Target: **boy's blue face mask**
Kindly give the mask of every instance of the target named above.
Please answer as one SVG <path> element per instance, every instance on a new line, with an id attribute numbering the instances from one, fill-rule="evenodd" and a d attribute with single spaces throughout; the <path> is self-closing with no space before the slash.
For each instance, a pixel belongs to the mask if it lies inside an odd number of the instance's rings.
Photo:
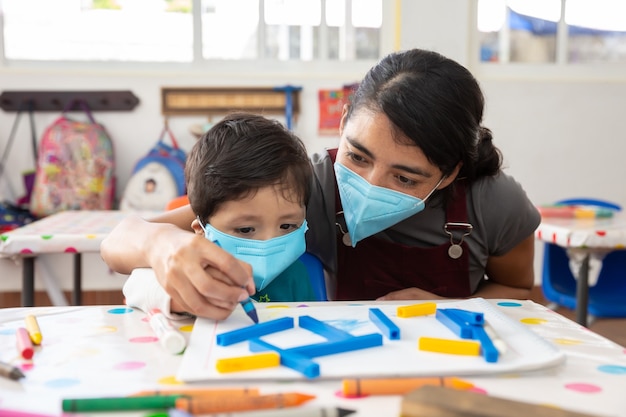
<path id="1" fill-rule="evenodd" d="M 257 240 L 238 237 L 224 233 L 216 229 L 209 224 L 204 225 L 200 224 L 205 233 L 205 237 L 218 245 L 238 259 L 249 263 L 252 267 L 254 281 L 257 291 L 262 290 L 305 252 L 306 248 L 305 233 L 308 229 L 306 219 L 299 228 L 285 235 L 266 240 Z"/>
<path id="2" fill-rule="evenodd" d="M 425 202 L 441 183 L 445 177 L 441 179 L 435 187 L 423 200 L 413 196 L 382 187 L 372 185 L 363 178 L 340 163 L 335 162 L 334 166 L 342 207 L 351 244 L 354 248 L 358 242 L 383 230 L 423 210 L 425 206 Z"/>

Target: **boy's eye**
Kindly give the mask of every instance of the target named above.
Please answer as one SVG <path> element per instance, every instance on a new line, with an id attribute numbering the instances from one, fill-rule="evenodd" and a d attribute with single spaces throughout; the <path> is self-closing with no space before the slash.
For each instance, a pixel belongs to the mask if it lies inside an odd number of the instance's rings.
<path id="1" fill-rule="evenodd" d="M 280 228 L 283 230 L 287 230 L 289 231 L 297 229 L 299 226 L 296 224 L 292 224 L 284 223 L 286 224 L 281 224 Z"/>
<path id="2" fill-rule="evenodd" d="M 243 234 L 249 234 L 254 232 L 256 230 L 252 227 L 243 227 L 236 229 L 238 233 Z"/>

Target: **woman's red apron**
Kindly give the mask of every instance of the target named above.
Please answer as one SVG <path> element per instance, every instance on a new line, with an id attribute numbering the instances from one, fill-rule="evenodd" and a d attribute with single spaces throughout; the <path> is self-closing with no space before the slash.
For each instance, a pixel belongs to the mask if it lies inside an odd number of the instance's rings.
<path id="1" fill-rule="evenodd" d="M 472 227 L 467 222 L 466 196 L 464 182 L 457 184 L 455 197 L 449 201 L 446 208 L 446 218 L 448 230 L 463 229 L 461 235 L 455 233 L 451 240 L 440 246 L 425 248 L 414 247 L 382 240 L 372 236 L 358 242 L 356 247 L 346 246 L 342 240 L 343 235 L 338 226 L 337 242 L 338 262 L 336 300 L 371 300 L 401 289 L 416 287 L 441 296 L 457 298 L 471 296 L 469 273 L 469 247 L 458 237 L 468 234 Z M 452 249 L 462 249 L 462 253 L 457 259 L 450 255 L 450 247 L 461 246 Z M 337 192 L 336 201 L 337 213 L 343 209 Z M 329 154 L 334 162 L 337 150 L 329 150 Z M 446 234 L 443 224 L 441 234 Z"/>

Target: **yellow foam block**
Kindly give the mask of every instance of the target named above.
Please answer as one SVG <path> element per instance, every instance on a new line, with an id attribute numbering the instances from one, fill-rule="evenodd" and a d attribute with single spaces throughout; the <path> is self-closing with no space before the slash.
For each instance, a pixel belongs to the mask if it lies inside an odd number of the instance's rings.
<path id="1" fill-rule="evenodd" d="M 216 370 L 221 373 L 235 372 L 280 366 L 280 355 L 276 352 L 265 353 L 245 356 L 219 359 L 216 362 Z"/>
<path id="2" fill-rule="evenodd" d="M 417 304 L 405 306 L 399 306 L 397 309 L 397 316 L 404 318 L 409 317 L 426 315 L 435 314 L 437 306 L 437 304 L 433 302 L 427 302 L 425 303 Z"/>
<path id="3" fill-rule="evenodd" d="M 441 353 L 454 354 L 459 355 L 480 356 L 480 344 L 478 341 L 460 340 L 446 339 L 426 337 L 420 337 L 418 341 L 418 346 L 419 350 Z"/>

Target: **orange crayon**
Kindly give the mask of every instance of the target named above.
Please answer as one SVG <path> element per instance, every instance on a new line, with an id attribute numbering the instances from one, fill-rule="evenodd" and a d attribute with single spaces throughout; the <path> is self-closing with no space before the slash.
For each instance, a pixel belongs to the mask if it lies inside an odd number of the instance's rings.
<path id="1" fill-rule="evenodd" d="M 209 414 L 229 412 L 265 409 L 275 409 L 298 406 L 306 402 L 315 398 L 315 396 L 294 392 L 283 393 L 252 396 L 235 396 L 220 398 L 194 397 L 181 397 L 176 400 L 176 408 L 194 414 Z"/>
<path id="2" fill-rule="evenodd" d="M 344 379 L 342 383 L 343 393 L 346 396 L 383 395 L 402 395 L 426 385 L 443 386 L 458 389 L 469 389 L 473 387 L 473 384 L 455 377 L 424 377 L 420 378 L 379 378 L 365 379 L 361 378 L 351 379 Z"/>
<path id="3" fill-rule="evenodd" d="M 232 388 L 183 388 L 175 389 L 175 388 L 159 390 L 152 390 L 140 391 L 131 395 L 132 397 L 141 396 L 153 396 L 160 395 L 164 396 L 179 395 L 194 397 L 209 397 L 216 396 L 214 397 L 237 396 L 255 396 L 259 395 L 259 388 L 246 388 L 248 387 L 240 388 L 234 387 Z"/>

